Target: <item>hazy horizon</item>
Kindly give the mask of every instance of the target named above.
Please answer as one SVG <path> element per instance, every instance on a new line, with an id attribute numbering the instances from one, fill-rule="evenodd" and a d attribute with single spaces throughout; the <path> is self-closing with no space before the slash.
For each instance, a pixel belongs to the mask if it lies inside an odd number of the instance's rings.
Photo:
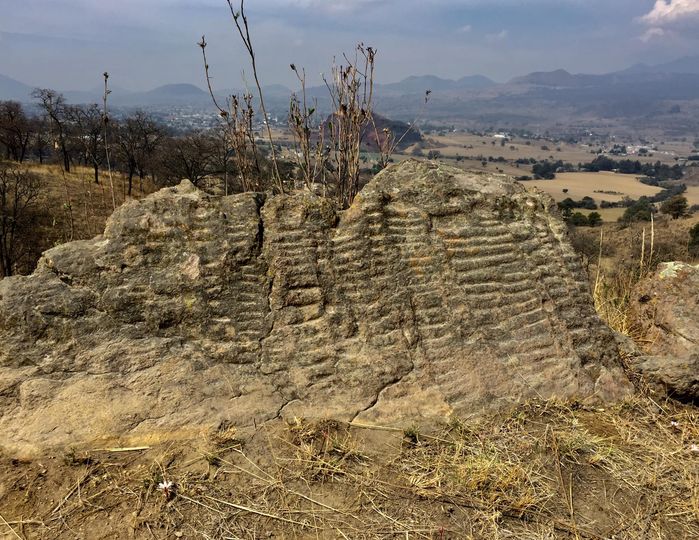
<path id="1" fill-rule="evenodd" d="M 247 0 L 246 5 L 263 84 L 294 85 L 295 79 L 289 68 L 290 63 L 305 67 L 311 84 L 319 83 L 319 73 L 328 71 L 333 57 L 351 50 L 359 40 L 378 49 L 377 82 L 395 82 L 411 75 L 432 75 L 454 79 L 479 73 L 501 82 L 529 72 L 563 68 L 571 72 L 606 73 L 638 63 L 660 63 L 696 53 L 699 42 L 699 0 L 435 0 L 429 3 L 411 0 Z M 139 91 L 170 83 L 188 83 L 204 86 L 201 52 L 196 44 L 205 33 L 215 88 L 240 87 L 242 71 L 250 71 L 225 0 L 123 0 L 116 2 L 85 0 L 23 0 L 20 6 L 11 0 L 0 0 L 0 48 L 0 73 L 33 86 L 46 86 L 65 90 L 98 88 L 103 70 L 109 71 L 113 85 Z"/>

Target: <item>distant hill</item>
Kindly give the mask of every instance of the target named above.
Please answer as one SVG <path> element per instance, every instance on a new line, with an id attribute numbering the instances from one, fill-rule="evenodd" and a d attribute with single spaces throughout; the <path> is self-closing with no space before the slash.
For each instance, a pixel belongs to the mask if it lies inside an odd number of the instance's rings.
<path id="1" fill-rule="evenodd" d="M 114 104 L 121 105 L 146 106 L 172 104 L 184 105 L 182 104 L 201 105 L 210 102 L 210 95 L 196 85 L 180 83 L 181 84 L 167 84 L 146 92 L 140 92 L 128 94 L 113 100 Z"/>
<path id="2" fill-rule="evenodd" d="M 5 100 L 11 100 L 23 102 L 29 101 L 31 98 L 32 87 L 6 76 L 0 74 L 0 99 Z"/>
<path id="3" fill-rule="evenodd" d="M 626 74 L 647 74 L 651 73 L 690 74 L 699 74 L 699 56 L 687 56 L 671 62 L 655 65 L 642 64 L 637 64 L 629 68 L 617 73 Z"/>
<path id="4" fill-rule="evenodd" d="M 550 72 L 536 72 L 520 77 L 515 78 L 510 81 L 510 84 L 529 84 L 543 86 L 551 86 L 560 87 L 571 86 L 575 84 L 575 76 L 562 69 L 561 69 Z"/>
<path id="5" fill-rule="evenodd" d="M 472 75 L 470 76 L 466 76 L 461 78 L 456 81 L 459 88 L 486 88 L 498 85 L 497 83 L 489 78 L 481 75 Z"/>
<path id="6" fill-rule="evenodd" d="M 467 76 L 458 80 L 444 79 L 431 75 L 424 76 L 412 76 L 396 83 L 377 85 L 377 93 L 399 93 L 410 94 L 423 93 L 429 89 L 433 92 L 446 91 L 450 91 L 460 89 L 476 89 L 489 88 L 497 84 L 489 78 L 479 75 Z"/>
<path id="7" fill-rule="evenodd" d="M 423 116 L 426 122 L 458 124 L 480 129 L 489 129 L 493 127 L 543 131 L 554 128 L 565 132 L 572 125 L 588 131 L 604 125 L 605 129 L 619 127 L 636 134 L 659 130 L 672 135 L 695 135 L 699 130 L 699 56 L 689 56 L 665 63 L 654 65 L 638 64 L 624 70 L 605 74 L 574 74 L 562 69 L 530 73 L 501 84 L 481 75 L 473 75 L 454 80 L 430 75 L 412 76 L 395 83 L 375 85 L 375 109 L 391 119 L 406 120 L 414 118 L 423 103 L 422 96 L 427 89 L 432 91 L 430 102 Z M 110 96 L 111 104 L 118 107 L 149 107 L 190 106 L 203 110 L 213 108 L 208 91 L 191 84 L 168 84 L 146 92 L 130 92 L 120 89 Z M 292 90 L 282 85 L 271 85 L 263 88 L 270 114 L 278 118 L 286 117 Z M 0 74 L 0 99 L 28 101 L 32 87 Z M 307 88 L 306 96 L 323 116 L 331 110 L 327 88 L 321 85 Z M 102 91 L 95 90 L 63 92 L 70 103 L 100 102 Z M 221 90 L 215 93 L 221 98 L 241 91 Z"/>
<path id="8" fill-rule="evenodd" d="M 366 128 L 363 137 L 363 145 L 366 150 L 377 152 L 380 148 L 379 141 L 385 141 L 385 129 L 389 130 L 393 137 L 398 149 L 402 150 L 424 139 L 418 128 L 411 128 L 410 124 L 396 120 L 392 120 L 378 114 L 373 113 L 374 123 Z"/>
<path id="9" fill-rule="evenodd" d="M 155 96 L 167 99 L 167 98 L 176 99 L 189 98 L 191 97 L 202 98 L 209 95 L 204 90 L 192 84 L 168 84 L 156 88 L 146 93 L 149 96 Z"/>

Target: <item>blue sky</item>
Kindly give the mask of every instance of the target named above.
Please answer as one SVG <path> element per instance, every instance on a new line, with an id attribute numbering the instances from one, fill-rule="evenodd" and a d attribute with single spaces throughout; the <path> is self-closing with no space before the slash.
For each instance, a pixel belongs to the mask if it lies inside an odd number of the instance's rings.
<path id="1" fill-rule="evenodd" d="M 379 49 L 377 73 L 378 82 L 392 82 L 409 75 L 431 74 L 453 78 L 479 73 L 501 81 L 532 71 L 564 68 L 574 72 L 601 73 L 625 68 L 636 62 L 658 63 L 699 52 L 699 0 L 247 0 L 246 4 L 264 83 L 292 84 L 294 79 L 287 65 L 292 62 L 306 68 L 312 80 L 328 69 L 333 56 L 352 49 L 359 40 Z M 172 82 L 188 82 L 203 85 L 200 52 L 196 44 L 203 33 L 207 36 L 214 83 L 219 88 L 240 86 L 241 74 L 248 66 L 233 27 L 225 0 L 0 0 L 0 72 L 32 85 L 69 89 L 85 89 L 99 86 L 103 70 L 109 70 L 115 85 L 138 90 Z"/>

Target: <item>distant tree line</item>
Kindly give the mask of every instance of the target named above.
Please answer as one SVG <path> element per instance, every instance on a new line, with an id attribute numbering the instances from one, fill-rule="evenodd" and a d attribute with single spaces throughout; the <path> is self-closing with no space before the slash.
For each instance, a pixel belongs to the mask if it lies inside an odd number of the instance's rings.
<path id="1" fill-rule="evenodd" d="M 176 184 L 186 177 L 196 185 L 211 176 L 225 180 L 226 192 L 241 191 L 228 137 L 224 129 L 175 135 L 146 111 L 136 110 L 119 119 L 106 117 L 98 104 L 82 105 L 67 104 L 62 95 L 50 89 L 38 89 L 33 93 L 38 105 L 34 114 L 17 101 L 0 101 L 0 278 L 32 268 L 41 250 L 47 247 L 41 237 L 41 227 L 47 226 L 47 216 L 56 214 L 45 205 L 51 204 L 51 196 L 44 197 L 50 188 L 49 173 L 32 172 L 31 163 L 58 165 L 66 173 L 75 173 L 76 166 L 90 168 L 88 183 L 103 184 L 107 165 L 107 152 L 110 157 L 110 169 L 118 174 L 118 200 L 124 200 L 138 189 L 142 195 L 151 188 Z M 73 238 L 72 198 L 67 195 L 63 205 L 71 232 L 64 235 L 64 241 Z M 262 174 L 268 175 L 269 165 L 262 148 L 259 159 Z"/>
<path id="2" fill-rule="evenodd" d="M 659 183 L 664 181 L 681 179 L 683 175 L 683 168 L 677 164 L 672 166 L 664 164 L 659 161 L 653 164 L 645 163 L 635 160 L 617 160 L 604 156 L 599 156 L 591 162 L 580 166 L 581 170 L 590 172 L 611 171 L 617 171 L 624 174 L 636 174 L 644 176 L 648 178 L 643 182 L 652 185 L 659 185 Z"/>
<path id="3" fill-rule="evenodd" d="M 557 172 L 571 172 L 582 171 L 589 172 L 616 171 L 623 174 L 636 174 L 644 177 L 641 182 L 651 185 L 657 186 L 666 181 L 681 179 L 683 175 L 683 167 L 677 164 L 671 166 L 658 161 L 652 164 L 648 163 L 642 163 L 636 160 L 617 160 L 604 156 L 599 156 L 589 163 L 575 165 L 561 161 L 553 161 L 545 160 L 538 162 L 534 159 L 517 159 L 516 165 L 533 163 L 532 172 L 535 179 L 554 179 Z"/>
<path id="4" fill-rule="evenodd" d="M 223 129 L 206 132 L 194 132 L 176 136 L 146 111 L 137 110 L 120 119 L 106 119 L 98 105 L 69 105 L 61 94 L 49 89 L 38 89 L 33 93 L 41 113 L 34 115 L 28 114 L 20 103 L 11 101 L 0 101 L 0 159 L 20 163 L 32 160 L 41 163 L 58 163 L 67 173 L 76 165 L 92 168 L 94 183 L 99 184 L 106 165 L 107 147 L 112 157 L 112 168 L 125 174 L 124 194 L 131 195 L 137 181 L 142 185 L 145 178 L 150 178 L 156 186 L 171 185 L 186 177 L 196 185 L 209 175 L 230 176 L 233 185 L 235 166 L 230 156 L 231 150 Z M 237 188 L 232 185 L 231 192 Z"/>
<path id="5" fill-rule="evenodd" d="M 552 161 L 544 160 L 533 165 L 532 170 L 535 179 L 554 179 L 556 174 L 560 172 L 572 172 L 577 170 L 575 166 L 569 163 L 565 163 L 562 161 Z"/>

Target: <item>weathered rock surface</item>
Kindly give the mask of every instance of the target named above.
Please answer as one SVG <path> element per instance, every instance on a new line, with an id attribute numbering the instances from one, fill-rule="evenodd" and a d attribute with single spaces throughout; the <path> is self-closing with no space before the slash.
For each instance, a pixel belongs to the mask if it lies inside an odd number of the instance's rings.
<path id="1" fill-rule="evenodd" d="M 692 265 L 678 262 L 662 263 L 656 272 L 639 283 L 635 290 L 632 312 L 633 319 L 640 325 L 640 331 L 647 340 L 646 352 L 649 356 L 640 356 L 632 360 L 634 369 L 645 375 L 649 382 L 666 391 L 669 395 L 685 401 L 699 401 L 699 265 Z"/>
<path id="2" fill-rule="evenodd" d="M 119 437 L 123 444 L 189 435 L 225 420 L 243 426 L 295 415 L 412 424 L 421 419 L 477 412 L 529 397 L 616 399 L 632 390 L 621 369 L 613 334 L 595 315 L 586 279 L 550 197 L 530 194 L 504 176 L 474 173 L 428 163 L 410 161 L 381 173 L 364 189 L 350 209 L 339 214 L 327 200 L 305 193 L 269 198 L 251 193 L 213 199 L 186 182 L 120 208 L 109 220 L 103 237 L 63 245 L 46 252 L 33 275 L 0 280 L 0 444 L 16 449 Z"/>

